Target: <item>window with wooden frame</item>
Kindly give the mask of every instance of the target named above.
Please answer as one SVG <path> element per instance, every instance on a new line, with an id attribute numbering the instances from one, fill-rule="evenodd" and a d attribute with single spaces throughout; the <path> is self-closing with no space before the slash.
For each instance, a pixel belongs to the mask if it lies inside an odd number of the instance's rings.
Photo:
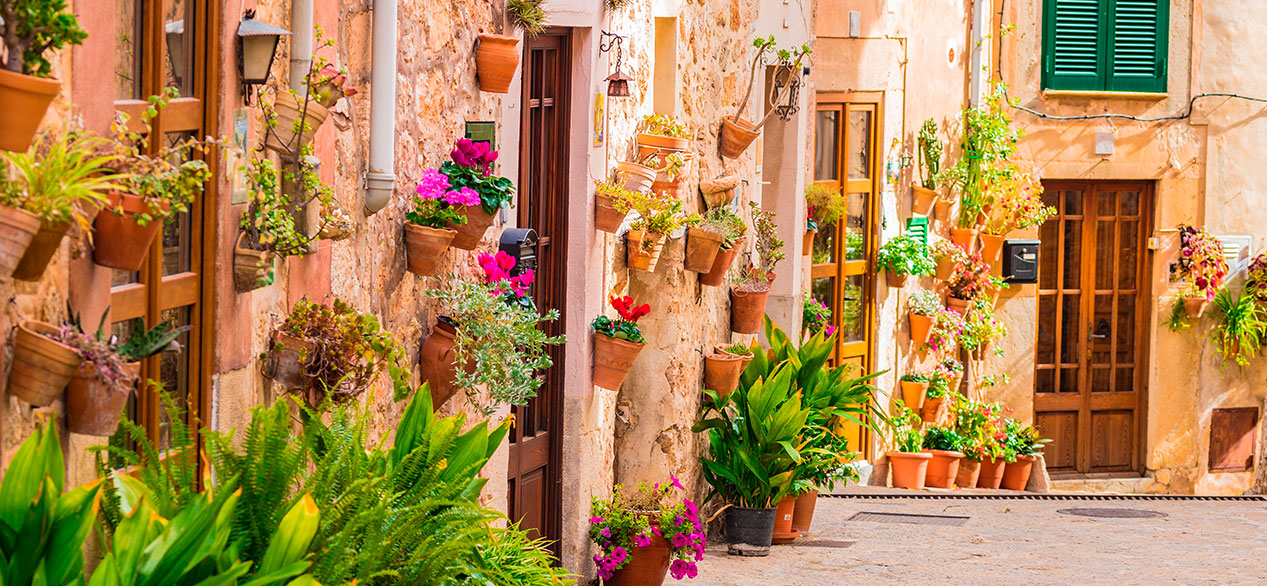
<path id="1" fill-rule="evenodd" d="M 1042 83 L 1044 89 L 1081 91 L 1162 93 L 1166 92 L 1169 0 L 1045 0 L 1043 19 L 1043 62 Z"/>

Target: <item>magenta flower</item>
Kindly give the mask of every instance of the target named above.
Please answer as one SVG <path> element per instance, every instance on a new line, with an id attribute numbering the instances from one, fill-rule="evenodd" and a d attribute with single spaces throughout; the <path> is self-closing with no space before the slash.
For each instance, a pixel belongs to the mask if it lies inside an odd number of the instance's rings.
<path id="1" fill-rule="evenodd" d="M 634 536 L 634 543 L 636 547 L 648 547 L 651 543 L 651 539 L 649 535 L 645 533 L 639 533 Z"/>
<path id="2" fill-rule="evenodd" d="M 445 192 L 444 201 L 451 206 L 464 206 L 468 207 L 482 204 L 478 192 L 468 187 L 463 187 L 458 190 L 452 190 Z"/>
<path id="3" fill-rule="evenodd" d="M 680 533 L 673 535 L 671 541 L 672 547 L 678 548 L 685 547 L 690 544 L 690 541 L 686 534 Z"/>
<path id="4" fill-rule="evenodd" d="M 426 199 L 439 199 L 445 196 L 451 186 L 448 177 L 434 169 L 429 169 L 424 171 L 416 190 L 419 195 Z"/>
<path id="5" fill-rule="evenodd" d="M 678 489 L 684 490 L 683 486 L 677 478 L 670 473 L 670 477 L 672 486 Z"/>

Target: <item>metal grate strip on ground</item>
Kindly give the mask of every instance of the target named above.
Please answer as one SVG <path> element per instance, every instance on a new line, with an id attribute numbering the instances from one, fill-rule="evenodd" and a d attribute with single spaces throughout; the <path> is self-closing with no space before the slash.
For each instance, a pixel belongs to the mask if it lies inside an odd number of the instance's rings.
<path id="1" fill-rule="evenodd" d="M 899 500 L 904 499 L 927 500 L 1032 500 L 1055 501 L 1193 501 L 1267 503 L 1267 496 L 1261 495 L 1227 496 L 1171 495 L 1117 494 L 1063 494 L 1014 492 L 984 493 L 934 492 L 912 492 L 908 493 L 860 493 L 838 494 L 820 494 L 820 497 L 861 500 Z"/>
<path id="2" fill-rule="evenodd" d="M 855 513 L 848 521 L 866 521 L 884 523 L 898 523 L 947 526 L 963 526 L 970 517 L 962 516 L 915 514 L 880 512 L 864 512 Z"/>

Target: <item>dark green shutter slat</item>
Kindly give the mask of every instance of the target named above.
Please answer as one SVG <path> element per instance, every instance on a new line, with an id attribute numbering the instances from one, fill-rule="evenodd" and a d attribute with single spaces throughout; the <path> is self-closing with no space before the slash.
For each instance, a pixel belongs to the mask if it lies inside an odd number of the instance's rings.
<path id="1" fill-rule="evenodd" d="M 1112 53 L 1106 89 L 1116 91 L 1164 92 L 1166 88 L 1166 59 L 1168 27 L 1168 4 L 1162 4 L 1168 0 L 1117 0 L 1112 3 L 1110 38 Z"/>
<path id="2" fill-rule="evenodd" d="M 1043 19 L 1043 88 L 1060 90 L 1166 92 L 1169 0 L 1045 0 Z"/>
<path id="3" fill-rule="evenodd" d="M 1052 89 L 1103 89 L 1103 80 L 1105 76 L 1105 37 L 1104 32 L 1105 16 L 1101 8 L 1104 0 L 1046 0 L 1044 20 L 1044 87 Z"/>
<path id="4" fill-rule="evenodd" d="M 913 217 L 907 219 L 906 233 L 923 243 L 924 245 L 928 245 L 928 235 L 929 231 L 928 224 L 928 218 L 924 217 Z"/>

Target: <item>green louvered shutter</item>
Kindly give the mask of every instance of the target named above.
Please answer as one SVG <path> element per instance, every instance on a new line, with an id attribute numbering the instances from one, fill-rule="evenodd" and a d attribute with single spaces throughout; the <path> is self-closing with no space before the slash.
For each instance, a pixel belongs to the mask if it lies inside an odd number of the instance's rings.
<path id="1" fill-rule="evenodd" d="M 1100 9 L 1107 0 L 1046 0 L 1044 8 L 1044 51 L 1043 88 L 1059 90 L 1105 90 L 1107 42 L 1105 31 L 1107 20 L 1107 12 Z"/>
<path id="2" fill-rule="evenodd" d="M 906 228 L 906 233 L 910 236 L 916 239 L 925 245 L 929 245 L 929 225 L 927 217 L 913 217 L 907 219 Z"/>
<path id="3" fill-rule="evenodd" d="M 1168 0 L 1110 0 L 1112 26 L 1107 30 L 1112 54 L 1108 66 L 1108 76 L 1105 90 L 1112 91 L 1166 92 L 1168 29 Z"/>

